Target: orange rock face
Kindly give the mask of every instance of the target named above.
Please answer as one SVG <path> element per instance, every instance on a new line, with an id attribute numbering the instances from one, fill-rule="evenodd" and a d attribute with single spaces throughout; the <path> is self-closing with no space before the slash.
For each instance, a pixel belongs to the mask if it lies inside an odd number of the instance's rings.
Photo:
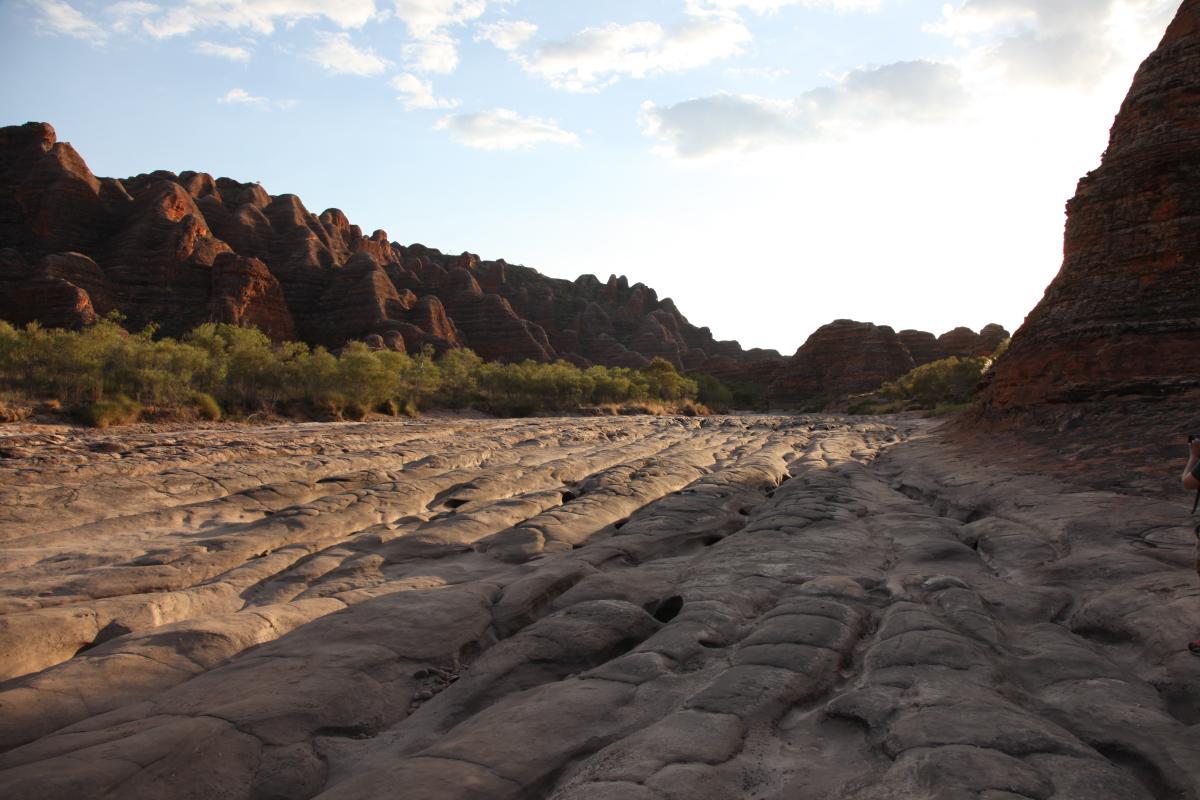
<path id="1" fill-rule="evenodd" d="M 1092 400 L 1132 393 L 1167 393 L 1200 385 L 1200 200 L 1200 1 L 1185 0 L 1157 50 L 1142 64 L 1115 122 L 1101 166 L 1080 181 L 1076 196 L 1068 203 L 1063 266 L 995 368 L 984 402 L 992 410 L 1009 409 L 1070 400 Z"/>
<path id="2" fill-rule="evenodd" d="M 194 172 L 155 172 L 120 180 L 94 177 L 81 156 L 45 122 L 0 129 L 0 319 L 77 327 L 114 308 L 124 314 L 134 328 L 156 322 L 164 333 L 177 334 L 208 320 L 258 326 L 276 340 L 293 338 L 331 346 L 370 336 L 389 346 L 447 348 L 469 346 L 488 359 L 546 361 L 562 357 L 575 363 L 643 366 L 658 355 L 687 370 L 713 362 L 726 378 L 761 380 L 784 360 L 776 351 L 744 352 L 736 342 L 717 342 L 708 329 L 691 325 L 669 299 L 660 299 L 652 288 L 613 276 L 604 284 L 591 275 L 572 281 L 550 279 L 531 269 L 464 253 L 454 256 L 417 244 L 406 247 L 390 241 L 382 229 L 367 236 L 337 208 L 314 214 L 294 195 L 271 196 L 260 186 Z M 68 251 L 89 262 L 63 271 Z"/>

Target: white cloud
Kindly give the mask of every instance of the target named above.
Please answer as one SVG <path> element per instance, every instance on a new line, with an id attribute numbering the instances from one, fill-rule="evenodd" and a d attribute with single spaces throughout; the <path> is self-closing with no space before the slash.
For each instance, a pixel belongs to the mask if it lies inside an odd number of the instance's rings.
<path id="1" fill-rule="evenodd" d="M 1131 58 L 1143 56 L 1144 42 L 1165 27 L 1178 4 L 1173 0 L 965 0 L 957 5 L 944 5 L 941 20 L 926 26 L 927 31 L 950 36 L 966 53 L 963 61 L 983 79 L 1051 86 L 1090 86 L 1104 80 L 1106 74 Z"/>
<path id="2" fill-rule="evenodd" d="M 267 98 L 253 95 L 242 88 L 234 88 L 229 90 L 226 94 L 216 99 L 218 103 L 226 104 L 247 105 L 256 105 L 263 106 L 269 103 Z"/>
<path id="3" fill-rule="evenodd" d="M 678 26 L 668 29 L 654 22 L 643 21 L 626 24 L 611 23 L 598 27 L 589 27 L 564 40 L 547 43 L 537 48 L 531 57 L 518 57 L 526 70 L 547 80 L 556 88 L 572 91 L 595 91 L 617 81 L 622 75 L 640 79 L 657 73 L 686 71 L 738 53 L 752 35 L 737 15 L 693 12 Z"/>
<path id="4" fill-rule="evenodd" d="M 841 13 L 877 11 L 882 5 L 883 0 L 687 0 L 695 8 L 716 10 L 735 11 L 744 8 L 758 14 L 768 14 L 777 12 L 784 7 L 797 5 L 812 9 L 831 9 Z"/>
<path id="5" fill-rule="evenodd" d="M 432 82 L 408 73 L 402 73 L 391 78 L 389 82 L 391 86 L 399 92 L 399 99 L 405 103 L 406 110 L 450 109 L 459 106 L 459 100 L 435 97 L 433 90 Z"/>
<path id="6" fill-rule="evenodd" d="M 271 107 L 287 110 L 298 105 L 298 101 L 293 99 L 271 100 L 265 97 L 254 95 L 241 88 L 233 88 L 224 95 L 217 98 L 217 102 L 223 104 L 248 106 L 264 108 Z"/>
<path id="7" fill-rule="evenodd" d="M 454 141 L 473 148 L 487 150 L 504 150 L 529 149 L 541 143 L 578 145 L 578 136 L 560 128 L 555 121 L 532 117 L 523 117 L 509 109 L 497 109 L 491 111 L 445 116 L 436 123 L 435 129 L 447 131 Z"/>
<path id="8" fill-rule="evenodd" d="M 328 71 L 337 74 L 345 74 L 363 76 L 372 76 L 382 74 L 391 66 L 391 62 L 376 54 L 372 48 L 359 48 L 352 43 L 348 33 L 320 33 L 321 44 L 311 52 L 311 58 Z"/>
<path id="9" fill-rule="evenodd" d="M 537 31 L 539 26 L 526 21 L 502 21 L 479 26 L 474 38 L 474 42 L 488 41 L 500 50 L 509 51 L 517 50 L 530 40 Z"/>
<path id="10" fill-rule="evenodd" d="M 759 67 L 732 67 L 726 69 L 725 73 L 734 77 L 743 77 L 761 79 L 772 81 L 778 80 L 791 74 L 789 69 L 785 68 Z"/>
<path id="11" fill-rule="evenodd" d="M 417 39 L 422 39 L 438 33 L 444 28 L 467 23 L 476 19 L 484 13 L 487 7 L 487 0 L 395 0 L 394 4 L 397 17 L 404 21 L 413 37 Z"/>
<path id="12" fill-rule="evenodd" d="M 118 32 L 125 33 L 132 29 L 137 22 L 159 11 L 159 7 L 152 3 L 141 0 L 124 0 L 110 5 L 105 10 L 106 14 L 114 18 L 112 29 Z"/>
<path id="13" fill-rule="evenodd" d="M 374 0 L 186 0 L 180 5 L 144 14 L 143 28 L 154 37 L 163 38 L 186 34 L 203 29 L 217 27 L 233 29 L 249 29 L 257 34 L 270 35 L 279 24 L 289 25 L 306 18 L 323 18 L 344 29 L 359 28 L 378 15 Z"/>
<path id="14" fill-rule="evenodd" d="M 455 70 L 459 61 L 457 40 L 445 33 L 435 33 L 405 45 L 402 50 L 406 66 L 411 70 L 441 74 L 449 74 Z"/>
<path id="15" fill-rule="evenodd" d="M 480 17 L 487 10 L 488 0 L 394 0 L 395 15 L 405 23 L 412 40 L 403 46 L 405 66 L 411 71 L 447 74 L 455 70 L 459 61 L 457 40 L 447 32 L 447 28 L 466 24 Z M 495 0 L 502 3 L 508 0 Z"/>
<path id="16" fill-rule="evenodd" d="M 862 130 L 897 122 L 928 123 L 940 121 L 956 115 L 968 102 L 957 66 L 923 61 L 912 61 L 853 71 L 831 86 L 812 90 L 793 100 L 779 100 L 751 95 L 717 94 L 662 107 L 648 101 L 642 105 L 641 121 L 645 134 L 658 138 L 664 144 L 660 151 L 683 157 L 698 157 L 723 152 L 745 152 L 769 146 L 841 138 Z"/>
<path id="17" fill-rule="evenodd" d="M 98 42 L 107 39 L 107 32 L 100 26 L 63 0 L 35 0 L 35 5 L 41 11 L 40 25 L 56 33 L 87 41 Z"/>
<path id="18" fill-rule="evenodd" d="M 195 53 L 214 56 L 237 62 L 246 63 L 251 59 L 251 52 L 246 48 L 238 46 L 224 45 L 207 41 L 201 41 L 193 49 Z"/>

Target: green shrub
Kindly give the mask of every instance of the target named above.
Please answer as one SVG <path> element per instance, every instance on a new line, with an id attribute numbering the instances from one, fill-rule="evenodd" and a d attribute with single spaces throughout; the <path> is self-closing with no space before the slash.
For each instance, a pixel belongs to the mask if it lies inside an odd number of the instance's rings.
<path id="1" fill-rule="evenodd" d="M 348 401 L 346 397 L 339 392 L 323 391 L 311 399 L 311 409 L 319 416 L 329 419 L 340 419 L 347 405 Z"/>
<path id="2" fill-rule="evenodd" d="M 366 418 L 369 412 L 367 406 L 357 400 L 352 400 L 347 402 L 342 413 L 345 418 L 355 421 L 360 421 Z"/>
<path id="3" fill-rule="evenodd" d="M 887 393 L 915 401 L 920 407 L 929 408 L 946 403 L 962 403 L 967 401 L 980 381 L 984 370 L 990 363 L 989 358 L 965 358 L 951 357 L 919 366 L 895 381 L 895 389 L 884 387 Z"/>
<path id="4" fill-rule="evenodd" d="M 964 411 L 970 407 L 970 403 L 962 402 L 964 403 L 939 403 L 931 410 L 924 415 L 927 418 L 940 417 L 958 413 Z"/>
<path id="5" fill-rule="evenodd" d="M 214 421 L 219 421 L 223 415 L 219 404 L 210 394 L 198 391 L 192 394 L 192 403 L 198 414 L 203 419 Z"/>
<path id="6" fill-rule="evenodd" d="M 123 330 L 118 317 L 111 316 L 79 331 L 44 329 L 35 324 L 19 329 L 0 321 L 0 389 L 21 397 L 58 401 L 74 407 L 97 408 L 97 418 L 113 419 L 113 397 L 123 395 L 135 403 L 162 409 L 193 407 L 201 417 L 217 421 L 227 413 L 242 414 L 266 410 L 309 412 L 317 418 L 362 418 L 371 409 L 415 416 L 421 408 L 473 406 L 499 413 L 524 416 L 577 410 L 584 407 L 634 406 L 705 413 L 704 406 L 724 408 L 739 400 L 739 393 L 708 376 L 689 377 L 680 374 L 670 362 L 657 357 L 644 369 L 597 366 L 582 368 L 568 362 L 486 363 L 470 350 L 450 350 L 438 357 L 429 346 L 416 355 L 384 350 L 373 351 L 360 342 L 351 342 L 336 354 L 296 342 L 275 344 L 259 330 L 215 323 L 201 324 L 179 340 L 158 336 L 153 325 L 134 335 Z"/>
<path id="7" fill-rule="evenodd" d="M 115 425 L 132 423 L 137 420 L 143 408 L 136 402 L 124 395 L 115 396 L 98 400 L 83 408 L 81 415 L 86 422 L 94 427 L 103 429 Z"/>
<path id="8" fill-rule="evenodd" d="M 697 386 L 696 400 L 702 404 L 718 411 L 726 411 L 733 406 L 734 399 L 734 391 L 726 386 L 713 376 L 705 374 L 697 374 L 693 376 Z"/>

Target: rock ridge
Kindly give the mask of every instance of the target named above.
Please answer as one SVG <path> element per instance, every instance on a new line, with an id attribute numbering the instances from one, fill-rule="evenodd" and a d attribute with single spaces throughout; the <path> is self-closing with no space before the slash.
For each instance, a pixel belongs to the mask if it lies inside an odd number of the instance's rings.
<path id="1" fill-rule="evenodd" d="M 769 387 L 770 400 L 774 404 L 819 409 L 835 399 L 876 390 L 882 383 L 896 379 L 918 366 L 952 356 L 968 358 L 991 355 L 1009 334 L 1002 326 L 994 323 L 987 325 L 977 333 L 969 328 L 959 327 L 936 337 L 931 333 L 915 330 L 894 331 L 890 326 L 840 319 L 821 327 L 811 335 L 784 367 L 775 373 Z"/>
<path id="2" fill-rule="evenodd" d="M 450 255 L 420 244 L 400 245 L 379 229 L 368 236 L 336 207 L 315 215 L 293 194 L 270 195 L 259 185 L 191 171 L 159 171 L 119 180 L 94 176 L 81 155 L 46 122 L 0 127 L 0 318 L 19 324 L 35 320 L 52 327 L 79 327 L 111 311 L 120 311 L 134 328 L 155 322 L 165 334 L 179 334 L 205 321 L 258 326 L 275 340 L 295 338 L 333 348 L 356 338 L 408 349 L 470 347 L 488 360 L 565 359 L 582 366 L 594 364 L 640 367 L 659 356 L 683 370 L 709 370 L 726 380 L 764 382 L 785 359 L 775 350 L 745 350 L 735 341 L 717 341 L 708 328 L 692 325 L 670 300 L 644 285 L 613 274 L 605 283 L 589 274 L 572 281 L 547 277 L 530 268 L 469 254 Z"/>

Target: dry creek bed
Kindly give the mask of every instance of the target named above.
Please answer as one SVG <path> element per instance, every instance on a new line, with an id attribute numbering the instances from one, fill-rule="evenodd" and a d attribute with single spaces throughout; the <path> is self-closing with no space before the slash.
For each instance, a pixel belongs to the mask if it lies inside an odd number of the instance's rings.
<path id="1" fill-rule="evenodd" d="M 0 428 L 0 754 L 0 795 L 12 798 L 332 798 L 630 800 L 818 799 L 1079 800 L 1200 799 L 1200 661 L 1182 646 L 1200 632 L 1200 593 L 1186 503 L 1086 490 L 988 464 L 986 454 L 956 449 L 920 420 L 760 417 L 493 420 L 453 419 L 97 433 L 23 425 Z"/>

